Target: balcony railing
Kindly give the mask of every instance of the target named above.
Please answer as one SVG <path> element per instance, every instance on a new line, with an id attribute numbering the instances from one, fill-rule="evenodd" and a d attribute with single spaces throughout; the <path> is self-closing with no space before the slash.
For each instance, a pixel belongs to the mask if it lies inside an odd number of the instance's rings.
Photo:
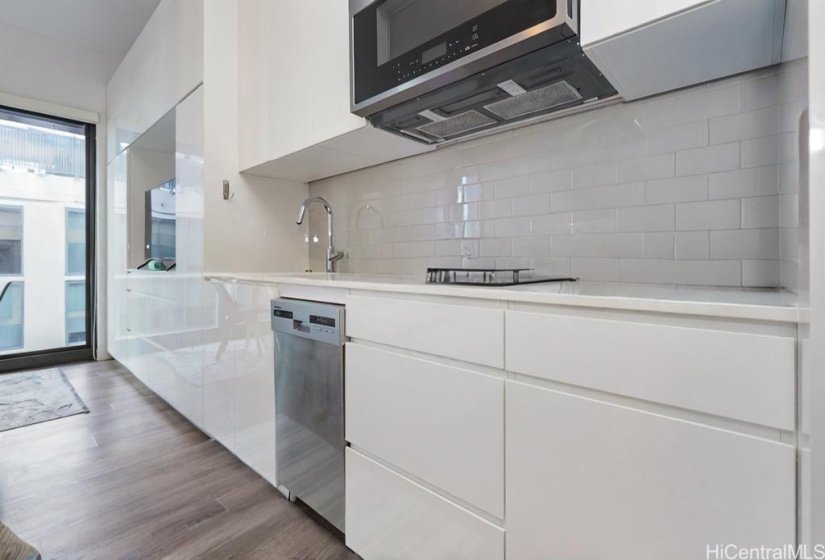
<path id="1" fill-rule="evenodd" d="M 64 133 L 56 133 L 36 128 L 7 125 L 0 122 L 0 167 L 4 168 L 79 178 L 85 178 L 86 170 L 85 139 L 81 136 Z"/>

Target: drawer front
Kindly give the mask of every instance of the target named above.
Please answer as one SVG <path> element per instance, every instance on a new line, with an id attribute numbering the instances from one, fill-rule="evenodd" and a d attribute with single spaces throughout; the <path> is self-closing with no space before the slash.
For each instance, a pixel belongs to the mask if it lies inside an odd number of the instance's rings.
<path id="1" fill-rule="evenodd" d="M 507 385 L 507 559 L 563 559 L 640 560 L 712 558 L 707 547 L 732 542 L 741 547 L 781 546 L 795 541 L 795 451 L 793 446 L 509 381 Z"/>
<path id="2" fill-rule="evenodd" d="M 480 518 L 354 451 L 346 448 L 346 545 L 366 560 L 504 560 L 504 530 Z"/>
<path id="3" fill-rule="evenodd" d="M 454 367 L 349 343 L 346 348 L 346 436 L 352 444 L 434 486 L 499 518 L 504 518 L 504 380 Z"/>
<path id="4" fill-rule="evenodd" d="M 792 338 L 650 324 L 591 319 L 537 313 L 507 312 L 507 370 L 519 373 L 787 430 L 794 430 L 794 395 L 795 343 Z"/>
<path id="5" fill-rule="evenodd" d="M 500 309 L 412 301 L 387 298 L 376 298 L 352 296 L 347 299 L 347 336 L 473 363 L 502 368 L 504 364 L 504 311 Z"/>

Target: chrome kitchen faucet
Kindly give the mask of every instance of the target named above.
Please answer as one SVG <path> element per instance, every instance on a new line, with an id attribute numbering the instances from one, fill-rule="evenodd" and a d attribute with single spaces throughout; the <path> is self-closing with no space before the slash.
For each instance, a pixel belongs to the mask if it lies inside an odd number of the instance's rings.
<path id="1" fill-rule="evenodd" d="M 333 212 L 331 207 L 325 199 L 320 197 L 309 197 L 301 205 L 296 222 L 299 226 L 302 224 L 309 206 L 313 203 L 319 203 L 323 205 L 327 213 L 327 239 L 326 262 L 326 273 L 333 273 L 333 263 L 342 258 L 344 254 L 334 249 L 333 224 Z"/>

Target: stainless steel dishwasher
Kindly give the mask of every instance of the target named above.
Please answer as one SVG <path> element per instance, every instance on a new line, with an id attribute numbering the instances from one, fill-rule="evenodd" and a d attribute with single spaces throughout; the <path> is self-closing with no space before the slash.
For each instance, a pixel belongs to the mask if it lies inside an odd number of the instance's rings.
<path id="1" fill-rule="evenodd" d="M 276 448 L 279 488 L 291 499 L 298 498 L 339 530 L 344 531 L 344 496 L 345 490 L 344 467 L 344 370 L 345 314 L 343 306 L 307 301 L 281 299 L 272 301 L 272 324 L 275 342 Z"/>

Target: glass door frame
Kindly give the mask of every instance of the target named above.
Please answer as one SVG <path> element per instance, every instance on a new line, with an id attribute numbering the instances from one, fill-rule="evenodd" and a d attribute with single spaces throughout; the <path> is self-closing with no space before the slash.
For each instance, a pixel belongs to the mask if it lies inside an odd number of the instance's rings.
<path id="1" fill-rule="evenodd" d="M 85 319 L 86 339 L 85 344 L 52 349 L 24 352 L 0 356 L 0 374 L 23 370 L 43 368 L 63 364 L 94 360 L 97 344 L 96 320 L 97 315 L 96 288 L 96 247 L 97 167 L 96 124 L 83 122 L 56 116 L 0 105 L 0 109 L 26 116 L 71 125 L 83 127 L 85 138 L 85 155 L 86 237 L 85 291 L 86 301 L 86 315 Z"/>

